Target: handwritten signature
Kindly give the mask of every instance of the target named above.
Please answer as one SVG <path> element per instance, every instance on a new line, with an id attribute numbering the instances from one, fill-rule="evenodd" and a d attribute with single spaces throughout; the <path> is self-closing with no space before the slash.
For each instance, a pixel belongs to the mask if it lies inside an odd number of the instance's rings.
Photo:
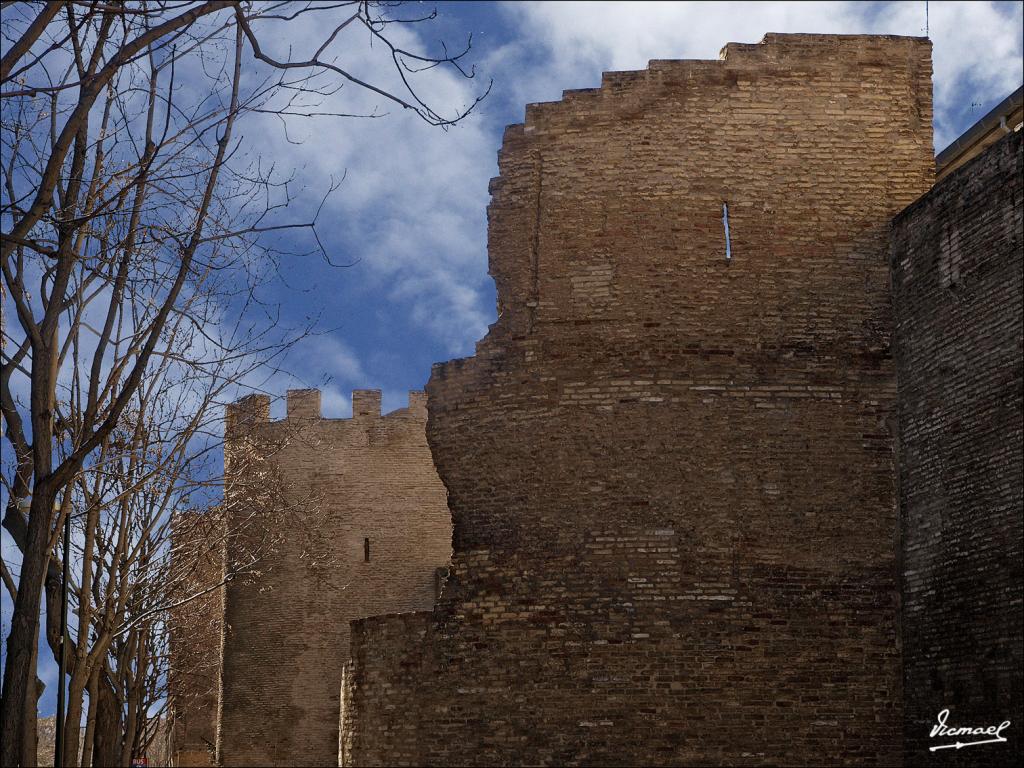
<path id="1" fill-rule="evenodd" d="M 949 709 L 944 709 L 937 715 L 937 724 L 932 727 L 930 737 L 989 736 L 993 738 L 964 742 L 958 740 L 954 743 L 933 746 L 928 749 L 933 752 L 943 749 L 959 749 L 970 746 L 994 743 L 1004 743 L 1008 740 L 999 734 L 1010 725 L 1010 720 L 1004 721 L 998 726 L 978 727 L 951 727 L 946 725 L 949 715 Z"/>

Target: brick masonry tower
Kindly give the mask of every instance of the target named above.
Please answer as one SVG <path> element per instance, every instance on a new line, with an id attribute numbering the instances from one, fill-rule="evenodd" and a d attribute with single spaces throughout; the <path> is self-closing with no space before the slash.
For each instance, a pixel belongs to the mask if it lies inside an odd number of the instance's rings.
<path id="1" fill-rule="evenodd" d="M 436 366 L 429 385 L 429 443 L 449 496 L 455 529 L 452 573 L 432 613 L 355 621 L 344 705 L 343 760 L 349 764 L 751 765 L 839 763 L 891 766 L 901 763 L 901 681 L 897 632 L 896 508 L 892 429 L 895 401 L 887 247 L 889 218 L 932 186 L 933 177 L 930 42 L 920 38 L 770 34 L 759 45 L 727 45 L 720 61 L 653 61 L 645 71 L 607 73 L 600 88 L 567 92 L 559 103 L 529 105 L 525 123 L 507 128 L 489 210 L 489 265 L 498 290 L 499 316 L 473 357 Z"/>
<path id="2" fill-rule="evenodd" d="M 352 394 L 352 419 L 321 419 L 319 390 L 289 391 L 286 420 L 269 421 L 269 397 L 252 396 L 229 408 L 225 453 L 229 526 L 228 560 L 260 553 L 256 576 L 229 582 L 226 589 L 222 681 L 218 735 L 218 763 L 225 766 L 336 766 L 342 664 L 349 654 L 349 624 L 352 619 L 384 613 L 423 610 L 435 601 L 437 569 L 448 564 L 451 551 L 451 522 L 444 489 L 434 469 L 425 437 L 426 406 L 423 392 L 410 392 L 409 407 L 381 416 L 381 392 L 361 389 Z M 239 541 L 238 536 L 257 537 L 260 541 Z M 256 525 L 243 519 L 256 514 Z"/>

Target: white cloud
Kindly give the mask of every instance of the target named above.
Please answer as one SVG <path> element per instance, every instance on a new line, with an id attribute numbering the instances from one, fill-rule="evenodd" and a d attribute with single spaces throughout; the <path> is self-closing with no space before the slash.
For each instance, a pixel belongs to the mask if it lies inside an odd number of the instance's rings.
<path id="1" fill-rule="evenodd" d="M 296 373 L 303 379 L 318 375 L 324 375 L 336 382 L 360 386 L 366 380 L 366 374 L 360 361 L 350 347 L 332 335 L 322 335 L 309 338 L 299 348 L 297 358 L 293 363 L 293 368 L 297 368 Z"/>
<path id="2" fill-rule="evenodd" d="M 486 275 L 485 222 L 487 183 L 495 168 L 495 137 L 477 115 L 447 130 L 430 126 L 411 113 L 374 94 L 349 85 L 320 107 L 360 113 L 388 112 L 378 119 L 324 119 L 290 122 L 289 136 L 301 145 L 283 143 L 278 120 L 266 117 L 256 126 L 281 167 L 296 167 L 309 204 L 334 178 L 346 180 L 329 199 L 317 228 L 334 262 L 359 261 L 345 277 L 411 315 L 451 354 L 469 353 L 473 340 L 483 335 L 490 317 L 493 287 Z M 423 100 L 448 114 L 469 104 L 486 86 L 486 81 L 465 79 L 450 70 L 434 69 L 419 78 Z M 397 85 L 387 77 L 393 68 L 379 47 L 368 54 L 365 41 L 357 41 L 360 58 L 352 66 L 395 91 Z M 410 50 L 423 49 L 414 29 L 393 30 L 394 37 Z"/>
<path id="3" fill-rule="evenodd" d="M 321 395 L 321 415 L 325 418 L 347 418 L 351 416 L 351 396 L 344 394 L 337 386 L 330 386 L 323 389 Z"/>
<path id="4" fill-rule="evenodd" d="M 1022 38 L 1024 26 L 1024 3 L 1007 3 L 999 5 L 983 2 L 932 2 L 930 6 L 930 36 L 933 42 L 934 102 L 936 121 L 935 149 L 943 149 L 975 120 L 983 116 L 988 109 L 970 109 L 971 104 L 992 106 L 1022 84 Z M 900 31 L 912 26 L 916 3 L 895 3 L 888 6 L 877 21 L 878 31 Z M 966 113 L 969 121 L 967 125 L 956 125 L 955 116 L 960 112 Z"/>

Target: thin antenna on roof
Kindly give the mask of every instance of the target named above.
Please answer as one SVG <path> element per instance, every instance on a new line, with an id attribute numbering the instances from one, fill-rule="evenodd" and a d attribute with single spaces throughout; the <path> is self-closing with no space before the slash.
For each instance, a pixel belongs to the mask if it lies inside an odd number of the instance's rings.
<path id="1" fill-rule="evenodd" d="M 926 25 L 925 30 L 926 34 L 926 38 L 929 37 L 929 4 L 928 0 L 926 0 L 925 4 L 926 8 Z"/>

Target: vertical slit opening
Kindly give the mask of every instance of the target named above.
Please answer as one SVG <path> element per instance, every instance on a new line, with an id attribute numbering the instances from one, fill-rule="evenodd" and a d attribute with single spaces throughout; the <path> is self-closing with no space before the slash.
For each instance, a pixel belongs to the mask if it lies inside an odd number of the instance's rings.
<path id="1" fill-rule="evenodd" d="M 368 537 L 364 539 L 364 562 L 370 562 L 370 540 Z"/>
<path id="2" fill-rule="evenodd" d="M 722 218 L 724 230 L 725 244 L 725 257 L 727 261 L 731 259 L 731 243 L 729 223 L 728 208 L 727 202 L 723 201 L 723 205 Z"/>

